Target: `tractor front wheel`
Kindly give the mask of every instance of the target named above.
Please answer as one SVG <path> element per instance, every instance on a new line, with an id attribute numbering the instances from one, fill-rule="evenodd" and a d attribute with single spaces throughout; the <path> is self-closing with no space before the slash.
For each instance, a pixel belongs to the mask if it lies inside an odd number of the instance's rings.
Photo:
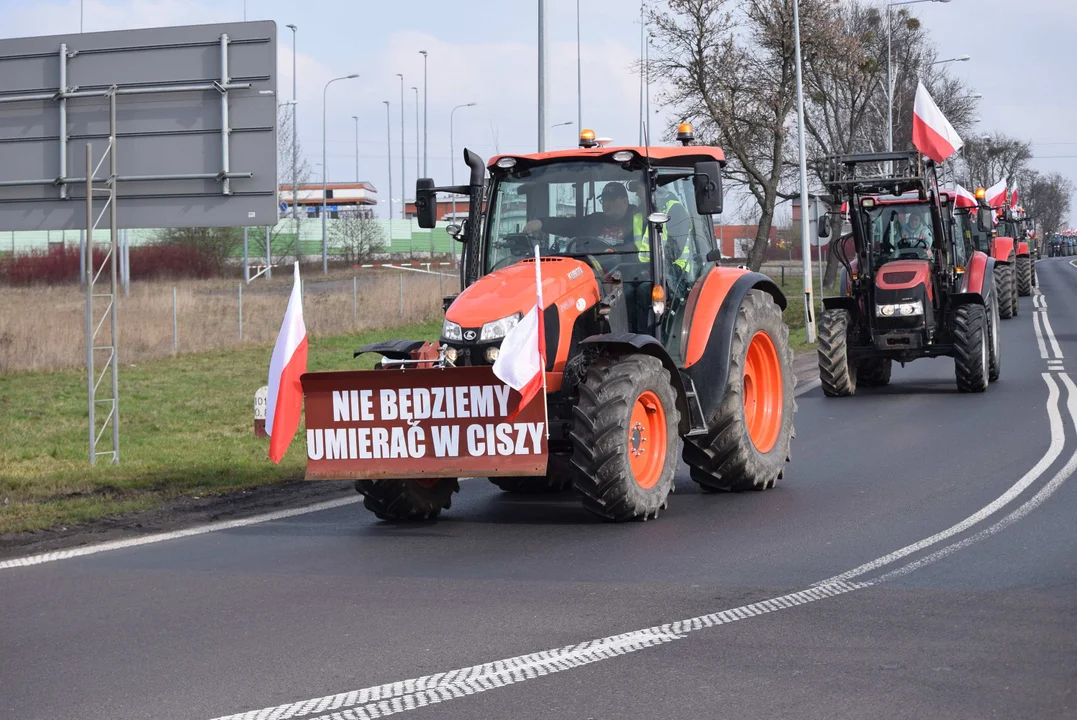
<path id="1" fill-rule="evenodd" d="M 783 475 L 786 462 L 790 459 L 790 445 L 794 435 L 793 417 L 796 407 L 794 396 L 796 380 L 792 370 L 793 354 L 788 341 L 788 329 L 783 321 L 780 309 L 769 294 L 755 290 L 749 292 L 738 310 L 729 360 L 728 380 L 717 412 L 707 418 L 708 431 L 706 435 L 688 438 L 684 450 L 684 460 L 691 468 L 691 478 L 707 491 L 763 490 L 774 486 Z"/>
<path id="2" fill-rule="evenodd" d="M 982 392 L 986 390 L 989 382 L 989 335 L 987 314 L 983 305 L 968 304 L 960 306 L 955 313 L 954 322 L 954 354 L 956 379 L 959 392 Z"/>
<path id="3" fill-rule="evenodd" d="M 1008 319 L 1015 315 L 1014 298 L 1014 287 L 1013 264 L 997 263 L 994 269 L 994 283 L 998 296 L 999 313 L 1001 318 Z"/>
<path id="4" fill-rule="evenodd" d="M 1032 270 L 1030 257 L 1026 256 L 1017 257 L 1017 282 L 1018 294 L 1023 297 L 1031 295 L 1032 279 Z"/>
<path id="5" fill-rule="evenodd" d="M 450 508 L 452 494 L 459 491 L 459 481 L 455 478 L 432 478 L 428 479 L 402 479 L 360 480 L 356 481 L 356 490 L 364 496 L 364 506 L 382 520 L 395 521 L 418 521 L 434 519 L 439 515 L 441 510 Z"/>
<path id="6" fill-rule="evenodd" d="M 657 358 L 644 355 L 599 357 L 588 369 L 585 377 L 579 385 L 579 402 L 573 409 L 573 484 L 583 496 L 583 504 L 586 509 L 608 520 L 619 521 L 657 517 L 658 511 L 666 506 L 668 496 L 672 489 L 682 443 L 679 431 L 679 414 L 669 372 Z"/>
<path id="7" fill-rule="evenodd" d="M 857 383 L 866 387 L 878 387 L 888 385 L 891 379 L 892 369 L 892 360 L 888 358 L 869 358 L 861 361 L 857 367 Z"/>
<path id="8" fill-rule="evenodd" d="M 996 381 L 1000 378 L 1001 366 L 1001 351 L 999 333 L 999 299 L 997 293 L 993 293 L 987 310 L 988 316 L 988 336 L 989 344 L 988 373 L 990 382 Z"/>
<path id="9" fill-rule="evenodd" d="M 824 394 L 829 397 L 849 396 L 855 394 L 857 379 L 857 366 L 849 361 L 847 337 L 849 318 L 849 313 L 845 310 L 830 309 L 823 312 L 820 320 L 818 336 L 818 356 L 820 380 Z"/>

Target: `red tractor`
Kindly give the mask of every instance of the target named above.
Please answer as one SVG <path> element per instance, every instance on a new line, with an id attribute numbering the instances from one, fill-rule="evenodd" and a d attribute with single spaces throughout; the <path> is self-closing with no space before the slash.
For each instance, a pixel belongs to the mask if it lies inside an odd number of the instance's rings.
<path id="1" fill-rule="evenodd" d="M 979 222 L 980 217 L 990 217 L 992 212 L 985 200 L 986 191 L 982 187 L 975 190 L 975 205 L 959 201 L 954 213 L 957 225 L 955 232 L 976 250 L 985 254 L 994 260 L 993 278 L 998 298 L 1000 319 L 1008 319 L 1018 314 L 1018 289 L 1017 276 L 1019 272 L 1018 261 L 1014 238 L 1007 236 L 999 236 L 995 233 L 993 221 L 986 224 Z"/>
<path id="2" fill-rule="evenodd" d="M 983 392 L 1000 373 L 998 294 L 994 287 L 994 260 L 982 252 L 976 251 L 956 229 L 951 196 L 938 188 L 935 164 L 915 151 L 828 157 L 827 189 L 837 205 L 848 203 L 855 256 L 849 257 L 839 243 L 833 251 L 843 266 L 842 296 L 824 298 L 819 334 L 819 368 L 824 395 L 831 397 L 853 395 L 858 385 L 873 386 L 889 384 L 893 361 L 903 363 L 922 357 L 953 356 L 958 389 L 963 392 Z M 990 221 L 986 211 L 977 218 L 981 228 Z M 826 233 L 825 222 L 820 222 L 820 233 Z"/>
<path id="3" fill-rule="evenodd" d="M 549 460 L 531 473 L 512 472 L 492 457 L 476 471 L 510 493 L 576 488 L 586 509 L 605 519 L 619 521 L 656 517 L 673 488 L 674 474 L 683 456 L 693 480 L 709 492 L 767 489 L 782 477 L 793 437 L 794 385 L 788 330 L 781 316 L 787 300 L 766 275 L 721 265 L 710 215 L 721 212 L 722 149 L 693 145 L 690 125 L 679 127 L 680 147 L 610 147 L 584 130 L 579 148 L 530 154 L 499 155 L 487 163 L 467 149 L 463 157 L 471 172 L 468 185 L 437 188 L 429 178 L 417 181 L 417 214 L 421 227 L 435 227 L 436 192 L 469 196 L 468 219 L 449 233 L 462 243 L 461 293 L 445 298 L 444 329 L 433 353 L 420 341 L 388 341 L 359 349 L 383 356 L 376 370 L 348 372 L 350 383 L 379 376 L 382 387 L 420 371 L 408 369 L 417 356 L 449 383 L 455 374 L 489 372 L 505 337 L 536 302 L 535 246 L 539 248 L 545 334 Z M 383 519 L 412 520 L 436 517 L 459 489 L 460 463 L 428 461 L 421 476 L 386 477 L 384 466 L 370 460 L 347 465 L 367 508 Z"/>

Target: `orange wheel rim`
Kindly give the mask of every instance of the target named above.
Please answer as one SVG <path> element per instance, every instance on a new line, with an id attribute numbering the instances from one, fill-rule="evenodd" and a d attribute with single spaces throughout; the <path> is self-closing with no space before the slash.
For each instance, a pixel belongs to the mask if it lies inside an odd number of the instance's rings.
<path id="1" fill-rule="evenodd" d="M 759 331 L 752 338 L 747 351 L 744 367 L 743 393 L 745 420 L 750 438 L 759 452 L 768 453 L 776 444 L 782 427 L 784 391 L 781 362 L 774 342 L 766 332 Z"/>
<path id="2" fill-rule="evenodd" d="M 633 405 L 628 431 L 627 449 L 631 470 L 638 485 L 646 490 L 654 487 L 660 479 L 665 465 L 667 445 L 666 418 L 662 402 L 654 392 L 648 390 L 639 395 Z"/>

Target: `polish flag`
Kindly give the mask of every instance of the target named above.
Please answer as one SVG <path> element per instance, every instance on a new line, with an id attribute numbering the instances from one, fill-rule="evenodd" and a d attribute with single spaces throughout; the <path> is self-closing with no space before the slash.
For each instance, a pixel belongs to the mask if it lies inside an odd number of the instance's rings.
<path id="1" fill-rule="evenodd" d="M 1006 203 L 1007 187 L 1005 179 L 1004 179 L 987 189 L 985 197 L 986 201 L 991 208 L 998 208 L 1003 207 Z"/>
<path id="2" fill-rule="evenodd" d="M 1010 207 L 1013 208 L 1017 207 L 1018 203 L 1018 191 L 1017 186 L 1015 181 L 1011 189 L 1010 202 Z"/>
<path id="3" fill-rule="evenodd" d="M 963 147 L 963 142 L 954 129 L 933 100 L 925 86 L 920 82 L 915 96 L 912 138 L 915 146 L 920 152 L 939 164 Z"/>
<path id="4" fill-rule="evenodd" d="M 970 192 L 959 184 L 955 184 L 955 207 L 960 208 L 973 208 L 977 207 L 977 202 L 974 194 Z"/>
<path id="5" fill-rule="evenodd" d="M 266 414 L 266 432 L 270 436 L 269 457 L 273 462 L 279 464 L 298 430 L 303 404 L 303 396 L 300 378 L 306 371 L 308 352 L 308 341 L 303 314 L 299 263 L 295 262 L 294 283 L 284 319 L 272 354 L 269 372 Z"/>
<path id="6" fill-rule="evenodd" d="M 539 392 L 545 393 L 545 377 L 546 355 L 544 328 L 540 254 L 537 245 L 535 251 L 536 303 L 516 326 L 508 332 L 501 344 L 499 355 L 493 366 L 494 374 L 520 395 L 519 403 L 508 419 L 512 420 Z"/>

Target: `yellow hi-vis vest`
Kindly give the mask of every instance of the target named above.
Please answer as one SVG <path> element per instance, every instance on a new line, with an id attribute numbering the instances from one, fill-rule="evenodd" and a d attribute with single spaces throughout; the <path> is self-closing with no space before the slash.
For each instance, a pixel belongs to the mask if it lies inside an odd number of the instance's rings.
<path id="1" fill-rule="evenodd" d="M 650 244 L 644 226 L 644 219 L 641 213 L 636 213 L 633 218 L 633 232 L 634 242 L 638 252 L 638 258 L 640 262 L 650 262 Z M 681 256 L 673 263 L 687 272 L 691 269 L 691 243 L 690 238 L 685 243 Z M 678 199 L 674 198 L 667 201 L 663 210 L 667 215 L 674 206 L 682 204 Z"/>

